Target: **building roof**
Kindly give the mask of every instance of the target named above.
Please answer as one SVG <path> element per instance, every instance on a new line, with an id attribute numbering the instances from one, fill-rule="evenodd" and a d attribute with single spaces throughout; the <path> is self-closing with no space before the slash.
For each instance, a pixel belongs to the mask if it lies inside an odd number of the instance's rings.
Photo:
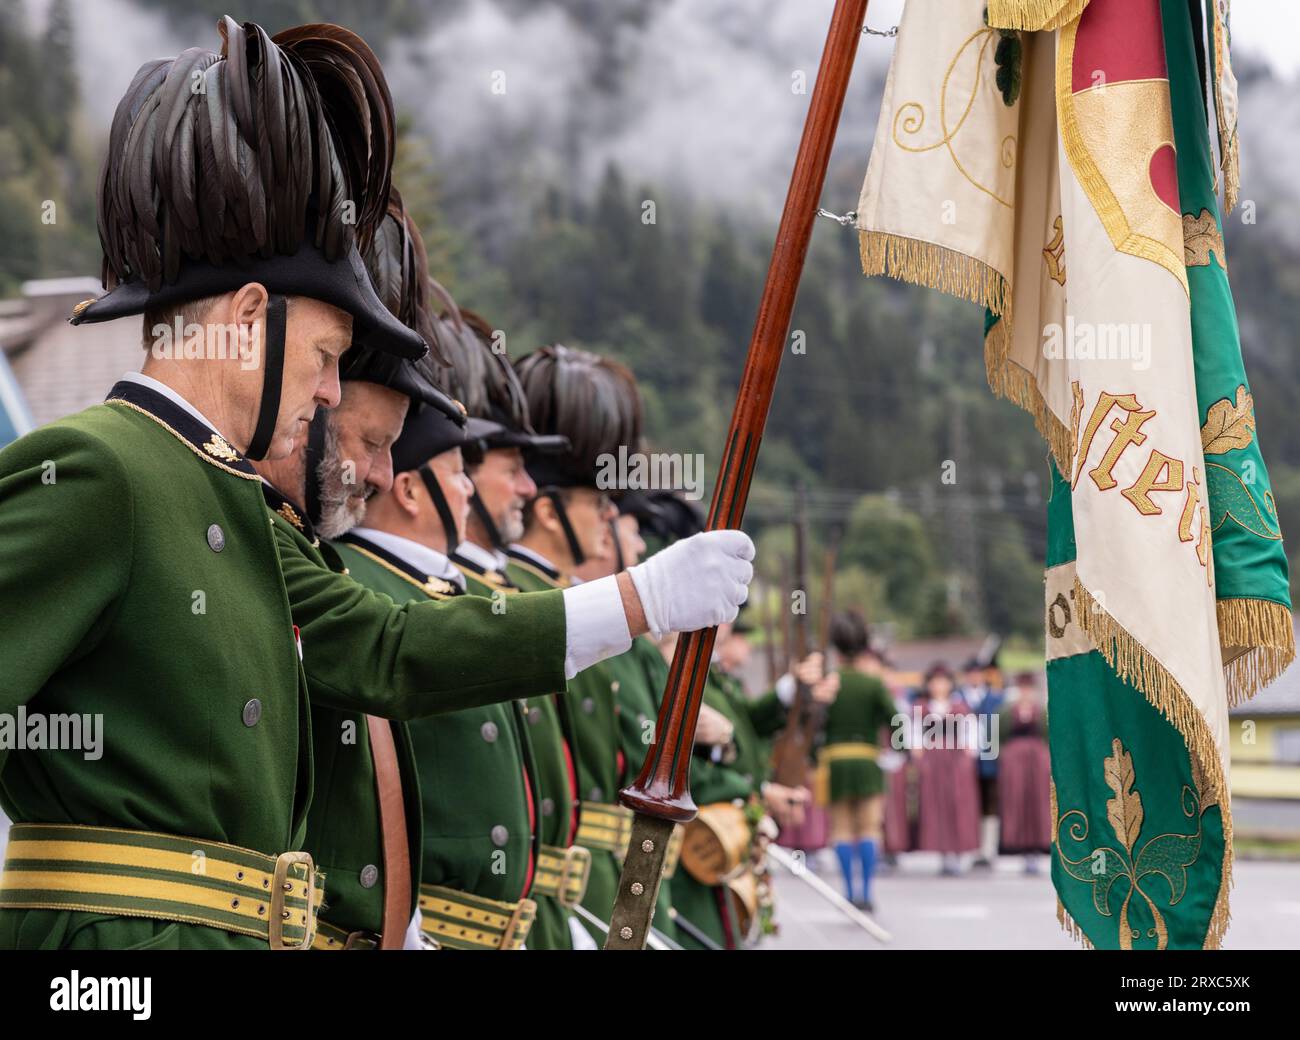
<path id="1" fill-rule="evenodd" d="M 0 346 L 25 397 L 33 420 L 39 426 L 100 402 L 124 372 L 138 371 L 145 357 L 141 334 L 142 322 L 139 316 L 78 328 L 67 323 L 74 304 L 100 293 L 99 282 L 86 276 L 35 280 L 23 283 L 20 297 L 0 301 Z"/>

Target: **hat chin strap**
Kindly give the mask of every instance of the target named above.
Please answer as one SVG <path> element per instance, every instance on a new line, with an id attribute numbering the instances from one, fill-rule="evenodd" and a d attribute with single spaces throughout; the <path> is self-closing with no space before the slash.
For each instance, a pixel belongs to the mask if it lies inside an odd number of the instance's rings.
<path id="1" fill-rule="evenodd" d="M 446 539 L 446 554 L 449 555 L 456 547 L 456 527 L 449 504 L 437 478 L 430 465 L 427 461 L 417 470 L 433 502 L 443 527 Z"/>
<path id="2" fill-rule="evenodd" d="M 551 500 L 571 554 L 574 568 L 581 566 L 586 560 L 585 554 L 582 550 L 568 516 L 562 500 L 560 489 L 549 487 L 540 491 L 537 497 L 545 497 Z"/>
<path id="3" fill-rule="evenodd" d="M 267 300 L 266 333 L 263 339 L 264 361 L 264 374 L 259 412 L 254 432 L 245 454 L 248 459 L 264 460 L 270 448 L 275 431 L 281 399 L 285 346 L 287 302 L 283 295 L 271 294 Z"/>
<path id="4" fill-rule="evenodd" d="M 499 551 L 504 551 L 507 547 L 498 527 L 489 512 L 476 488 L 470 500 L 471 509 L 484 529 L 493 548 Z"/>

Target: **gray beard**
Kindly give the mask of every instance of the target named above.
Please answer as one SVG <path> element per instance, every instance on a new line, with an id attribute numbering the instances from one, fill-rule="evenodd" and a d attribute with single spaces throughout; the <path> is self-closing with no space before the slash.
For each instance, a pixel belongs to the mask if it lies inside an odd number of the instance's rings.
<path id="1" fill-rule="evenodd" d="M 333 415 L 326 420 L 323 455 L 317 470 L 320 489 L 320 520 L 318 527 L 320 535 L 327 539 L 336 539 L 362 523 L 366 512 L 366 504 L 373 492 L 373 488 L 366 488 L 362 497 L 354 495 L 355 485 L 344 482 L 345 461 L 341 456 Z"/>
<path id="2" fill-rule="evenodd" d="M 511 512 L 508 511 L 505 518 L 497 521 L 498 532 L 503 542 L 507 545 L 517 542 L 521 539 L 524 533 L 524 526 L 521 518 L 516 519 L 512 522 L 509 518 Z"/>

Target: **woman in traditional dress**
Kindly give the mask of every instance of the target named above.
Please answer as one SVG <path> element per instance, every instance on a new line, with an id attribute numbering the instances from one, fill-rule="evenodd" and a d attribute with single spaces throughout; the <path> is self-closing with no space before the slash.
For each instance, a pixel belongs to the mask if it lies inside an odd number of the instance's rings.
<path id="1" fill-rule="evenodd" d="M 888 728 L 897 709 L 879 676 L 879 661 L 870 652 L 868 628 L 861 614 L 855 609 L 836 614 L 831 621 L 830 638 L 842 661 L 839 695 L 826 711 L 825 742 L 819 753 L 819 767 L 828 771 L 832 841 L 841 866 L 848 900 L 872 910 L 871 881 L 882 831 L 885 780 L 878 759 L 882 732 Z M 862 875 L 860 888 L 854 885 L 854 861 L 860 863 Z"/>
<path id="2" fill-rule="evenodd" d="M 1013 698 L 1000 712 L 1000 777 L 999 782 L 1001 829 L 1000 853 L 1024 856 L 1024 872 L 1033 874 L 1039 872 L 1039 856 L 1051 852 L 1050 769 L 1046 716 L 1042 693 L 1032 672 L 1016 676 Z"/>
<path id="3" fill-rule="evenodd" d="M 944 664 L 934 664 L 926 673 L 924 683 L 925 698 L 919 739 L 912 752 L 918 763 L 919 783 L 919 850 L 941 852 L 941 873 L 948 876 L 960 873 L 962 856 L 979 848 L 980 807 L 973 717 L 961 697 L 955 693 L 953 674 Z"/>

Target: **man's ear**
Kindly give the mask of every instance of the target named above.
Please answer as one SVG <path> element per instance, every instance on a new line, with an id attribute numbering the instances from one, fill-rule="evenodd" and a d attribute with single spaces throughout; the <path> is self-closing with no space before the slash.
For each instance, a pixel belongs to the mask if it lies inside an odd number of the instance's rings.
<path id="1" fill-rule="evenodd" d="M 249 351 L 254 341 L 254 329 L 259 345 L 262 337 L 269 295 L 264 286 L 256 282 L 249 282 L 235 292 L 230 302 L 227 321 L 237 326 L 241 351 Z"/>
<path id="2" fill-rule="evenodd" d="M 534 521 L 545 530 L 553 533 L 561 530 L 554 501 L 549 495 L 542 495 L 534 499 L 531 508 Z"/>
<path id="3" fill-rule="evenodd" d="M 427 497 L 427 493 L 423 487 L 422 481 L 418 480 L 412 472 L 407 471 L 395 475 L 391 492 L 393 499 L 401 511 L 411 519 L 415 519 L 422 505 L 422 497 Z"/>

